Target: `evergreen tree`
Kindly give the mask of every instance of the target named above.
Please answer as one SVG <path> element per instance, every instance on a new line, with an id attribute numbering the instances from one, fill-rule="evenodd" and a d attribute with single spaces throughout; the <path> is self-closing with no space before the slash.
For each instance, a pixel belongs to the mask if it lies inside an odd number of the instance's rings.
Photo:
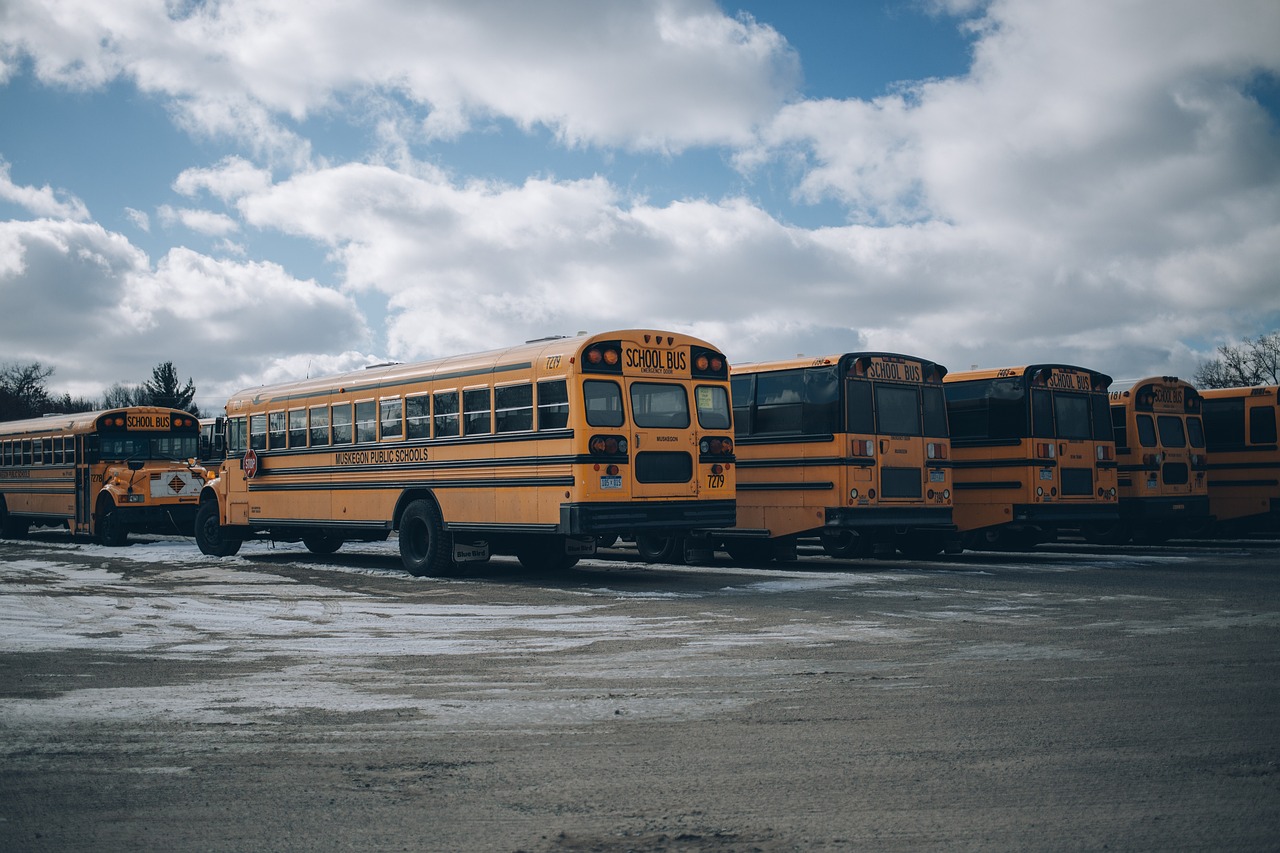
<path id="1" fill-rule="evenodd" d="M 194 402 L 196 391 L 193 382 L 189 377 L 184 387 L 180 385 L 176 368 L 172 362 L 164 362 L 154 367 L 152 378 L 143 384 L 140 390 L 139 404 L 181 409 L 199 417 L 199 412 Z"/>

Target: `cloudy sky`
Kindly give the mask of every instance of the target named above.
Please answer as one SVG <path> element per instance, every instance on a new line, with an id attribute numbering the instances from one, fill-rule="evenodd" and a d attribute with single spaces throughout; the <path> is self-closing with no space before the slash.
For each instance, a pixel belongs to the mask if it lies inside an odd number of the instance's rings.
<path id="1" fill-rule="evenodd" d="M 540 336 L 638 326 L 689 331 L 720 345 L 734 362 L 870 348 L 924 355 L 957 369 L 1048 360 L 1082 364 L 1122 377 L 1190 373 L 1218 344 L 1280 328 L 1280 4 L 1272 0 L 824 0 L 429 0 L 112 0 L 3 0 L 0 4 L 0 363 L 37 361 L 54 368 L 50 389 L 92 398 L 114 383 L 140 384 L 162 360 L 196 381 L 201 408 L 215 412 L 233 389 L 388 360 L 405 361 L 499 346 Z"/>

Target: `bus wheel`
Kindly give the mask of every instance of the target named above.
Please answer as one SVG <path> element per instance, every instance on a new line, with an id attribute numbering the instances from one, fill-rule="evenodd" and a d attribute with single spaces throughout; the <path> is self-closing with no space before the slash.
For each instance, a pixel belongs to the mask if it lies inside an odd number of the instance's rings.
<path id="1" fill-rule="evenodd" d="M 209 500 L 200 505 L 195 521 L 194 532 L 197 545 L 201 553 L 210 556 L 223 557 L 236 555 L 242 543 L 238 537 L 231 536 L 220 524 L 217 501 Z"/>
<path id="2" fill-rule="evenodd" d="M 1098 545 L 1114 546 L 1126 544 L 1131 539 L 1131 532 L 1127 524 L 1120 522 L 1109 523 L 1111 524 L 1094 523 L 1083 528 L 1082 533 L 1087 542 Z"/>
<path id="3" fill-rule="evenodd" d="M 8 539 L 26 539 L 29 533 L 30 523 L 27 519 L 15 518 L 9 514 L 0 498 L 0 537 Z"/>
<path id="4" fill-rule="evenodd" d="M 434 504 L 427 499 L 419 499 L 411 502 L 404 510 L 399 527 L 399 550 L 404 568 L 415 577 L 446 573 L 450 565 L 441 518 Z"/>
<path id="5" fill-rule="evenodd" d="M 516 555 L 522 566 L 530 571 L 547 572 L 566 570 L 576 565 L 579 561 L 579 557 L 565 553 L 564 539 L 553 536 L 540 536 L 532 539 L 518 547 Z"/>
<path id="6" fill-rule="evenodd" d="M 825 553 L 830 556 L 844 558 L 863 558 L 871 555 L 874 545 L 870 537 L 858 533 L 852 530 L 825 530 L 820 533 L 820 542 Z"/>
<path id="7" fill-rule="evenodd" d="M 103 509 L 97 521 L 99 540 L 102 545 L 113 547 L 121 547 L 127 544 L 128 530 L 122 520 L 121 514 L 112 502 L 107 501 L 103 504 Z"/>
<path id="8" fill-rule="evenodd" d="M 684 549 L 683 538 L 678 536 L 663 536 L 651 534 L 637 534 L 635 541 L 636 547 L 642 560 L 649 563 L 670 563 L 679 564 L 683 563 Z"/>
<path id="9" fill-rule="evenodd" d="M 328 555 L 337 552 L 345 541 L 342 537 L 333 535 L 330 531 L 317 531 L 303 534 L 301 538 L 304 545 L 311 553 L 319 555 Z"/>

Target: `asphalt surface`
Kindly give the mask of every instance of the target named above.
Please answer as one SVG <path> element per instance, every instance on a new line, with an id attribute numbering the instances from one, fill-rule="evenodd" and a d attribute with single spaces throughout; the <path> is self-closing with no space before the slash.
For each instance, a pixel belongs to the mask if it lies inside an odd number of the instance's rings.
<path id="1" fill-rule="evenodd" d="M 705 566 L 645 566 L 620 547 L 555 575 L 532 575 L 502 558 L 455 579 L 417 579 L 400 572 L 394 541 L 317 559 L 296 546 L 247 545 L 237 558 L 206 558 L 185 540 L 145 538 L 111 550 L 51 532 L 0 546 L 0 851 L 185 850 L 787 851 L 791 850 L 1278 850 L 1280 838 L 1280 542 L 1175 543 L 1162 547 L 1102 549 L 1065 544 L 1022 553 L 971 553 L 930 561 L 836 561 L 806 550 L 799 563 L 749 571 L 721 561 Z"/>

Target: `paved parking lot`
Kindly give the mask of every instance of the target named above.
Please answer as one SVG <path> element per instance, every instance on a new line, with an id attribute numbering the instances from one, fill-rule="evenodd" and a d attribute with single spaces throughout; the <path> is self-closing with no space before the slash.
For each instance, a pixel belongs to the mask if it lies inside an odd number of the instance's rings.
<path id="1" fill-rule="evenodd" d="M 238 558 L 208 559 L 183 539 L 149 539 L 111 550 L 50 533 L 0 545 L 0 844 L 4 850 L 500 850 L 555 851 L 1040 849 L 1275 850 L 1280 818 L 1280 542 L 1235 542 L 1105 550 L 1067 544 L 1025 553 L 970 553 L 930 562 L 837 561 L 808 552 L 798 563 L 772 570 L 640 564 L 627 549 L 612 549 L 566 573 L 533 576 L 501 558 L 459 579 L 417 579 L 400 572 L 394 541 L 317 558 L 294 546 L 247 545 Z"/>

